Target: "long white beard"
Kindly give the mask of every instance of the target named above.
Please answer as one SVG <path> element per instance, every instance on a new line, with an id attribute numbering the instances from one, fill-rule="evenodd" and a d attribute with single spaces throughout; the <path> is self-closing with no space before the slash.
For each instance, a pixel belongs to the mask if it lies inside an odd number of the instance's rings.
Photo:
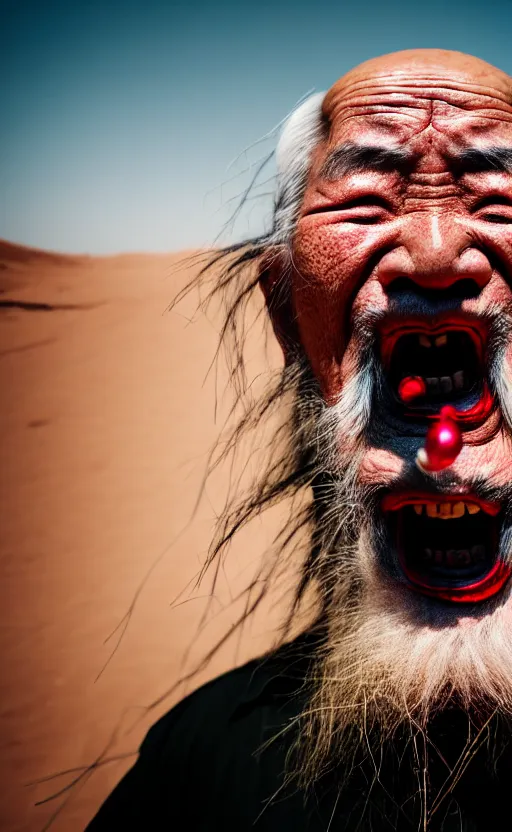
<path id="1" fill-rule="evenodd" d="M 448 705 L 455 705 L 468 713 L 478 711 L 512 715 L 512 605 L 509 601 L 510 589 L 483 614 L 463 612 L 459 617 L 453 609 L 444 609 L 433 601 L 418 595 L 384 574 L 377 564 L 369 534 L 364 530 L 356 546 L 322 555 L 324 588 L 332 588 L 323 612 L 327 625 L 325 641 L 319 649 L 311 671 L 310 685 L 313 692 L 302 718 L 302 782 L 313 782 L 328 767 L 353 755 L 357 744 L 368 741 L 368 735 L 377 736 L 379 745 L 404 726 L 413 734 L 418 731 L 427 733 L 431 718 Z"/>
<path id="2" fill-rule="evenodd" d="M 391 736 L 404 723 L 425 731 L 431 717 L 451 703 L 469 712 L 481 705 L 505 715 L 512 715 L 512 616 L 511 587 L 507 587 L 497 599 L 468 609 L 448 606 L 416 593 L 383 568 L 377 542 L 386 545 L 386 535 L 368 488 L 360 486 L 359 467 L 367 448 L 366 427 L 379 374 L 369 352 L 355 377 L 344 389 L 337 404 L 320 412 L 317 429 L 319 456 L 331 475 L 329 493 L 316 536 L 318 548 L 315 569 L 323 600 L 323 616 L 326 623 L 326 638 L 313 666 L 311 684 L 313 695 L 304 716 L 308 750 L 304 777 L 314 779 L 333 756 L 346 753 L 346 746 L 376 727 L 381 737 Z M 511 532 L 504 532 L 501 543 L 502 552 L 512 549 Z M 505 378 L 504 351 L 495 360 L 500 366 L 499 378 Z M 350 439 L 345 451 L 340 453 L 340 436 Z"/>

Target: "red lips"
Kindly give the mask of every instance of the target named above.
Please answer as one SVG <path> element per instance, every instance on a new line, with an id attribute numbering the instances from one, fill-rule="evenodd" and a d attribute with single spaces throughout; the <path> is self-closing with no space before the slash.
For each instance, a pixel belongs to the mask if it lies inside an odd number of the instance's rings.
<path id="1" fill-rule="evenodd" d="M 418 492 L 403 492 L 399 494 L 388 494 L 382 501 L 381 507 L 385 514 L 394 514 L 395 520 L 391 527 L 396 529 L 396 548 L 401 569 L 411 590 L 427 596 L 454 603 L 478 603 L 488 599 L 499 593 L 511 576 L 512 568 L 498 556 L 499 540 L 499 515 L 501 507 L 498 503 L 483 500 L 472 494 L 440 495 Z M 454 538 L 444 533 L 445 521 L 447 531 L 456 522 L 470 523 L 468 536 L 468 526 L 454 534 L 458 542 L 462 533 L 461 552 L 453 551 L 454 556 L 466 554 L 467 562 L 470 554 L 465 547 L 479 542 L 478 537 L 485 528 L 484 538 L 479 541 L 485 543 L 487 564 L 482 560 L 483 573 L 475 574 L 474 566 L 464 567 L 446 565 L 445 555 L 451 556 Z M 449 552 L 431 552 L 438 555 L 444 571 L 419 559 L 415 549 L 421 551 L 426 546 L 450 548 Z M 429 523 L 434 524 L 443 531 L 437 543 L 424 542 L 432 539 L 433 527 Z M 464 580 L 464 571 L 468 569 L 466 582 Z M 414 518 L 411 537 L 411 518 Z M 443 544 L 447 538 L 453 542 Z"/>

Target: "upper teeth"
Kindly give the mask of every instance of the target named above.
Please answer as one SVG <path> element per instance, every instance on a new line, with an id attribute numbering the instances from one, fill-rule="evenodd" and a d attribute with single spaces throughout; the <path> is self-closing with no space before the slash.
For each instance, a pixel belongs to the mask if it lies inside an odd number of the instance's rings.
<path id="1" fill-rule="evenodd" d="M 448 337 L 446 333 L 435 337 L 431 337 L 423 333 L 418 335 L 420 345 L 424 347 L 429 348 L 434 345 L 439 348 L 440 347 L 446 346 Z"/>
<path id="2" fill-rule="evenodd" d="M 477 513 L 481 510 L 479 505 L 472 502 L 461 501 L 457 502 L 443 502 L 441 503 L 413 504 L 414 511 L 417 515 L 421 515 L 426 507 L 426 515 L 431 518 L 446 519 L 450 519 L 459 518 L 463 516 L 466 510 L 472 515 Z"/>

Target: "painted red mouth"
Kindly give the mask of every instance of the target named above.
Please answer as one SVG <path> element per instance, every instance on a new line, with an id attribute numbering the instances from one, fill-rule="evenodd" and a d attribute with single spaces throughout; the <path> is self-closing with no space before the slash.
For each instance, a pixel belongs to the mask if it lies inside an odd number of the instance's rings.
<path id="1" fill-rule="evenodd" d="M 387 495 L 382 502 L 382 507 L 395 541 L 400 566 L 411 588 L 420 593 L 446 601 L 458 603 L 477 603 L 490 598 L 501 591 L 511 574 L 511 568 L 499 556 L 499 535 L 501 523 L 501 509 L 499 504 L 485 501 L 473 495 L 442 495 L 437 499 L 431 494 L 409 493 L 397 495 Z"/>
<path id="2" fill-rule="evenodd" d="M 406 416 L 431 418 L 436 416 L 443 406 L 450 405 L 456 407 L 459 421 L 469 427 L 482 423 L 489 415 L 493 407 L 493 401 L 484 375 L 484 358 L 487 333 L 480 323 L 445 319 L 433 325 L 419 319 L 393 326 L 388 323 L 381 333 L 381 351 L 383 365 L 392 394 L 402 406 Z M 403 394 L 404 388 L 412 392 L 412 396 Z"/>

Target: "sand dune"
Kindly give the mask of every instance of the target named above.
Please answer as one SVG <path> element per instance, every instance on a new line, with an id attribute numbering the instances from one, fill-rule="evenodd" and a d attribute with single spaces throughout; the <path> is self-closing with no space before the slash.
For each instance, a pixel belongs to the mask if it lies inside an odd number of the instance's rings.
<path id="1" fill-rule="evenodd" d="M 34 786 L 29 783 L 64 770 L 87 765 L 104 749 L 122 716 L 121 726 L 109 754 L 135 750 L 148 726 L 177 699 L 182 690 L 145 715 L 142 708 L 166 691 L 178 679 L 184 651 L 194 639 L 196 657 L 216 640 L 236 614 L 228 598 L 247 583 L 258 563 L 271 530 L 264 525 L 242 538 L 226 564 L 227 576 L 203 636 L 196 637 L 198 621 L 205 608 L 208 586 L 187 591 L 204 558 L 224 485 L 220 475 L 187 527 L 201 481 L 207 454 L 218 430 L 213 421 L 215 377 L 207 374 L 217 343 L 217 325 L 203 316 L 189 323 L 195 300 L 178 311 L 166 312 L 168 304 L 193 273 L 194 265 L 176 270 L 180 255 L 125 255 L 107 258 L 65 256 L 1 242 L 0 246 L 1 500 L 1 653 L 0 703 L 2 726 L 0 829 L 21 832 L 41 830 L 67 795 L 38 807 L 34 805 L 71 782 L 72 773 Z M 133 759 L 108 764 L 77 786 L 52 827 L 56 831 L 80 830 Z M 270 645 L 282 608 L 277 605 L 263 611 L 238 648 L 229 645 L 189 685 L 193 686 Z M 105 641 L 118 625 L 129 623 L 115 653 L 98 679 L 123 629 Z M 171 604 L 182 590 L 181 607 Z M 130 620 L 123 618 L 135 600 Z"/>

